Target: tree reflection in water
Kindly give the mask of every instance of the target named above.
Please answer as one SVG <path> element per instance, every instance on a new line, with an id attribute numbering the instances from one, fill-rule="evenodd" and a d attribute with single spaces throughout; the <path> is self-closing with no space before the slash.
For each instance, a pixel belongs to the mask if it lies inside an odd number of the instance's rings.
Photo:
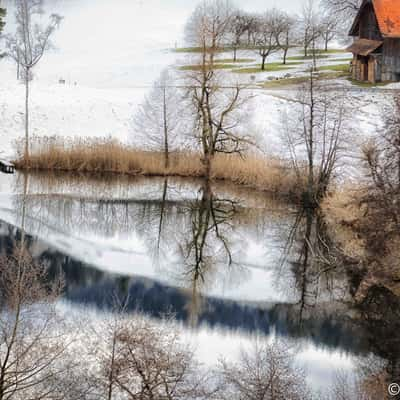
<path id="1" fill-rule="evenodd" d="M 294 289 L 298 297 L 298 317 L 300 323 L 319 304 L 337 302 L 342 304 L 350 301 L 348 280 L 346 276 L 344 266 L 340 256 L 340 252 L 331 241 L 327 233 L 324 221 L 319 211 L 312 208 L 305 208 L 298 211 L 294 222 L 288 233 L 281 263 L 285 266 L 288 262 L 291 266 L 290 273 L 294 274 Z"/>
<path id="2" fill-rule="evenodd" d="M 213 192 L 209 181 L 205 181 L 201 187 L 199 199 L 192 201 L 187 208 L 190 221 L 182 237 L 178 247 L 182 262 L 182 278 L 191 295 L 188 307 L 191 324 L 195 326 L 198 322 L 198 317 L 201 310 L 201 293 L 203 285 L 212 285 L 212 282 L 218 279 L 218 269 L 222 268 L 224 274 L 237 277 L 237 273 L 240 269 L 239 263 L 234 261 L 229 240 L 230 233 L 233 228 L 233 221 L 239 204 L 233 200 L 218 198 Z"/>
<path id="3" fill-rule="evenodd" d="M 281 206 L 263 195 L 243 194 L 222 185 L 199 181 L 188 184 L 168 179 L 114 182 L 72 179 L 68 181 L 29 176 L 26 195 L 16 196 L 14 208 L 20 217 L 25 213 L 27 230 L 31 235 L 46 238 L 63 233 L 56 243 L 64 245 L 68 252 L 57 252 L 30 238 L 31 248 L 54 269 L 62 267 L 66 275 L 67 287 L 66 298 L 73 302 L 107 307 L 107 297 L 111 292 L 130 297 L 129 310 L 139 308 L 154 316 L 170 311 L 174 312 L 178 320 L 184 321 L 193 327 L 204 324 L 249 332 L 273 333 L 294 338 L 306 338 L 319 346 L 344 349 L 355 354 L 366 353 L 369 347 L 363 325 L 354 320 L 348 279 L 326 234 L 321 216 L 311 210 L 294 211 L 291 216 L 286 205 Z M 73 253 L 73 246 L 89 243 L 98 253 L 108 246 L 113 249 L 120 240 L 123 244 L 118 253 L 129 253 L 131 246 L 140 241 L 139 249 L 152 261 L 149 265 L 132 264 L 126 272 L 118 275 L 88 265 Z M 265 288 L 261 300 L 253 301 L 235 295 L 248 283 L 247 294 L 251 299 L 253 283 Z M 249 237 L 263 249 L 260 253 L 249 258 L 247 246 Z M 153 274 L 146 275 L 146 268 L 153 269 Z M 259 282 L 253 276 L 261 276 L 265 281 Z M 279 263 L 279 251 L 285 254 Z M 113 262 L 117 267 L 120 260 L 116 258 Z M 68 242 L 69 237 L 77 239 L 73 242 Z M 141 275 L 135 272 L 141 266 Z"/>

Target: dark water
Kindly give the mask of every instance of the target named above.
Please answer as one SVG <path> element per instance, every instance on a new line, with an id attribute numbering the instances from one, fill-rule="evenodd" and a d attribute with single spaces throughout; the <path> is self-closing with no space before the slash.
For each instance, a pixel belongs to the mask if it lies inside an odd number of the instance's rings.
<path id="1" fill-rule="evenodd" d="M 79 177 L 10 176 L 0 176 L 0 253 L 10 253 L 18 239 L 22 225 L 26 229 L 30 252 L 50 268 L 51 274 L 63 271 L 66 281 L 64 303 L 73 310 L 96 310 L 100 314 L 111 311 L 116 298 L 127 299 L 127 313 L 140 311 L 153 318 L 173 312 L 177 321 L 198 341 L 200 357 L 206 361 L 214 362 L 216 348 L 224 357 L 255 337 L 287 339 L 299 347 L 299 361 L 307 367 L 312 385 L 322 389 L 338 370 L 352 371 L 357 359 L 369 356 L 388 359 L 394 369 L 397 364 L 397 354 L 394 350 L 393 326 L 382 326 L 381 306 L 397 309 L 397 300 L 378 288 L 369 294 L 367 308 L 355 307 L 353 299 L 355 279 L 347 274 L 332 250 L 321 217 L 308 211 L 295 209 L 258 193 L 235 189 L 226 185 L 163 179 L 93 179 Z"/>

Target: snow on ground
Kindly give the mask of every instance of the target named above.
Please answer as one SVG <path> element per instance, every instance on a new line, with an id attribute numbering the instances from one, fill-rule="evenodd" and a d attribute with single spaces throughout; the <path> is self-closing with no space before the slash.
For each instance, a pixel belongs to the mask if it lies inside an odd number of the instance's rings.
<path id="1" fill-rule="evenodd" d="M 112 137 L 126 142 L 132 133 L 131 123 L 133 111 L 145 94 L 146 90 L 142 88 L 130 89 L 120 88 L 116 89 L 93 88 L 70 85 L 44 85 L 34 82 L 32 86 L 31 107 L 31 136 L 51 136 L 55 135 L 77 137 Z M 23 107 L 24 89 L 22 85 L 12 83 L 0 86 L 0 95 L 8 100 L 0 104 L 2 145 L 0 152 L 0 156 L 13 156 L 13 141 L 19 137 L 23 137 L 24 119 L 22 112 Z"/>
<path id="2" fill-rule="evenodd" d="M 182 35 L 184 24 L 197 2 L 193 1 L 171 0 L 167 6 L 160 0 L 139 1 L 118 0 L 112 3 L 106 0 L 98 0 L 94 3 L 88 0 L 57 0 L 48 3 L 52 12 L 58 12 L 66 17 L 54 38 L 56 49 L 46 55 L 36 70 L 31 92 L 31 135 L 82 137 L 113 137 L 125 142 L 134 135 L 131 122 L 137 108 L 163 68 L 193 61 L 184 55 L 167 50 L 183 44 Z M 293 113 L 294 105 L 286 100 L 296 98 L 296 91 L 292 89 L 278 90 L 254 90 L 255 97 L 247 105 L 248 129 L 258 140 L 263 149 L 269 153 L 278 154 L 282 151 L 282 121 L 286 112 Z M 0 157 L 13 158 L 14 153 L 13 141 L 23 136 L 24 88 L 15 78 L 15 67 L 9 60 L 0 62 L 0 136 L 1 140 Z M 380 91 L 357 91 L 352 94 L 352 100 L 358 107 L 352 118 L 355 134 L 361 138 L 373 134 L 381 123 L 379 116 L 381 110 L 375 105 L 381 101 Z M 254 83 L 282 77 L 287 74 L 294 76 L 304 75 L 308 62 L 289 70 L 251 74 L 229 74 L 244 83 Z M 318 61 L 320 65 L 339 64 L 350 55 L 346 53 L 339 53 Z M 244 51 L 238 53 L 238 58 L 253 58 L 254 62 L 243 65 L 252 66 L 261 63 L 255 51 Z M 260 11 L 269 5 L 262 2 L 252 2 L 252 9 Z M 274 53 L 267 62 L 277 62 L 282 55 Z M 10 11 L 7 29 L 12 32 L 12 11 Z M 232 58 L 232 53 L 219 54 L 219 58 Z M 298 55 L 300 50 L 292 50 L 288 56 Z M 65 79 L 66 85 L 58 84 L 59 79 Z"/>

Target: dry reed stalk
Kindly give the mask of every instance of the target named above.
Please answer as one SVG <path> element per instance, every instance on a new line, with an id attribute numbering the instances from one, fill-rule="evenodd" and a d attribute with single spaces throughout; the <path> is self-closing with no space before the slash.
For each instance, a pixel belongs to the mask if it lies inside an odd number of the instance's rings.
<path id="1" fill-rule="evenodd" d="M 170 154 L 170 166 L 166 169 L 164 165 L 164 153 L 140 150 L 111 139 L 71 139 L 48 137 L 32 138 L 30 146 L 30 154 L 29 159 L 25 159 L 21 150 L 21 144 L 17 145 L 18 158 L 15 162 L 17 169 L 41 171 L 63 171 L 87 173 L 116 173 L 128 175 L 159 176 L 199 177 L 204 177 L 205 173 L 200 153 L 188 151 Z M 303 185 L 284 161 L 276 158 L 267 158 L 249 154 L 242 158 L 238 155 L 216 154 L 212 162 L 211 175 L 212 180 L 224 180 L 278 195 L 300 198 Z"/>

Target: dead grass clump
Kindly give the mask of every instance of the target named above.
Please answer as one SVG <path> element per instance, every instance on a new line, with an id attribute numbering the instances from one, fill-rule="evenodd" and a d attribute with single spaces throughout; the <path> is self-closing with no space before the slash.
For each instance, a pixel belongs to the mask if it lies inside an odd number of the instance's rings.
<path id="1" fill-rule="evenodd" d="M 111 139 L 71 139 L 47 137 L 43 138 L 32 138 L 30 145 L 30 155 L 28 159 L 24 159 L 21 143 L 17 144 L 17 151 L 18 157 L 15 163 L 17 169 L 41 171 L 67 171 L 85 173 L 116 173 L 134 176 L 136 175 L 153 176 L 204 177 L 205 172 L 201 159 L 201 153 L 192 151 L 180 152 L 170 154 L 169 167 L 165 169 L 164 156 L 162 152 L 147 151 L 139 150 Z M 224 180 L 278 195 L 300 198 L 303 186 L 298 180 L 294 172 L 282 160 L 251 155 L 242 158 L 238 155 L 217 154 L 212 161 L 211 178 L 215 180 Z"/>
<path id="2" fill-rule="evenodd" d="M 364 187 L 352 188 L 347 187 L 340 191 L 337 191 L 323 201 L 322 208 L 329 232 L 334 241 L 338 243 L 344 255 L 356 262 L 360 271 L 363 271 L 363 281 L 359 284 L 356 299 L 363 299 L 371 286 L 378 284 L 387 288 L 397 295 L 400 295 L 400 270 L 398 261 L 400 257 L 400 237 L 398 229 L 394 223 L 391 208 L 393 202 L 389 202 L 389 207 L 385 206 L 386 198 L 383 202 L 373 196 L 373 201 L 369 201 L 373 193 Z"/>
<path id="3" fill-rule="evenodd" d="M 341 190 L 335 191 L 324 199 L 321 206 L 330 234 L 342 249 L 345 255 L 352 258 L 361 259 L 365 258 L 365 251 L 366 243 L 365 238 L 359 235 L 359 226 L 363 216 L 363 210 L 360 206 L 359 191 L 353 188 L 346 187 Z"/>
<path id="4" fill-rule="evenodd" d="M 164 169 L 164 160 L 162 154 L 149 151 L 141 151 L 129 146 L 110 139 L 71 139 L 48 137 L 42 138 L 32 138 L 30 145 L 30 154 L 28 159 L 24 159 L 21 143 L 17 143 L 17 151 L 18 157 L 15 163 L 16 167 L 21 169 L 83 172 L 108 173 L 117 173 L 133 175 L 145 174 L 154 175 L 170 173 Z M 201 171 L 201 164 L 199 158 L 187 153 L 178 157 L 175 153 L 171 155 L 171 171 L 180 170 L 183 176 L 199 175 Z"/>
<path id="5" fill-rule="evenodd" d="M 267 159 L 262 157 L 252 156 L 241 158 L 236 155 L 224 155 L 220 154 L 215 157 L 212 164 L 212 178 L 216 180 L 227 180 L 237 184 L 255 188 L 261 190 L 267 190 L 273 193 L 287 194 L 300 199 L 302 190 L 305 186 L 305 182 L 299 183 L 294 171 L 289 168 L 283 160 L 272 158 Z"/>

